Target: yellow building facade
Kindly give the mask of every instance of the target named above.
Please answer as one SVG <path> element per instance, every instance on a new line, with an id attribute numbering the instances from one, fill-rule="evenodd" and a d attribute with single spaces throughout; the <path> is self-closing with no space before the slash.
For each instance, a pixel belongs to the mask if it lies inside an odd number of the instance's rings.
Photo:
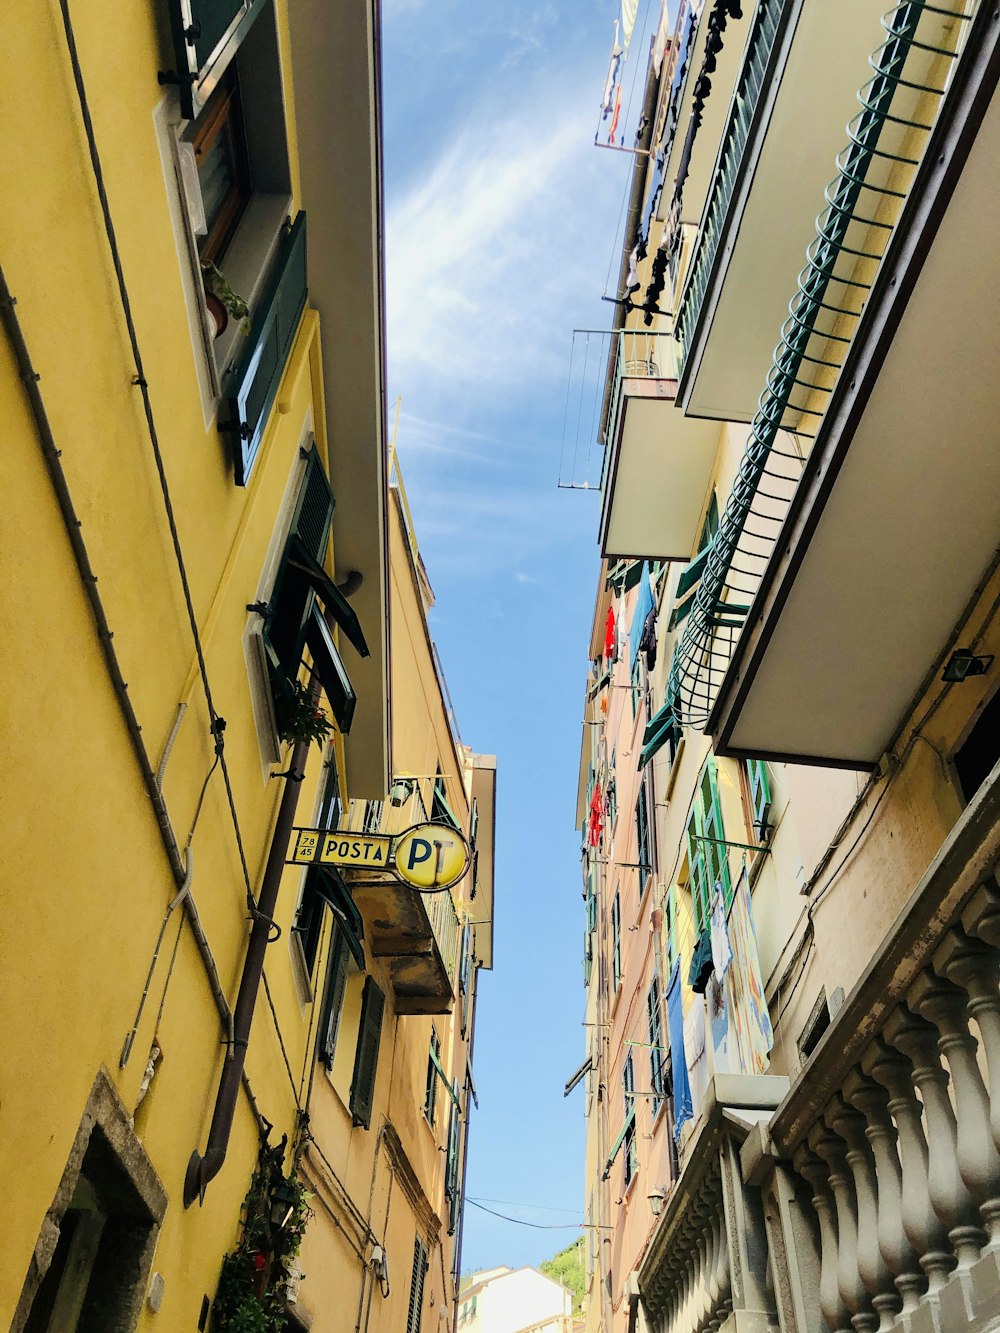
<path id="1" fill-rule="evenodd" d="M 476 969 L 490 962 L 493 768 L 452 739 L 411 555 L 386 476 L 380 102 L 377 6 L 165 0 L 109 16 L 80 2 L 16 6 L 3 59 L 0 398 L 9 511 L 0 542 L 4 613 L 3 804 L 7 848 L 0 964 L 6 1080 L 0 1109 L 8 1177 L 18 1176 L 1 1230 L 0 1319 L 19 1329 L 224 1328 L 242 1300 L 272 1327 L 419 1327 L 426 1308 L 452 1305 Z M 430 805 L 439 763 L 446 820 L 475 840 L 479 874 L 440 894 L 381 891 L 410 914 L 412 951 L 431 962 L 430 1006 L 419 1007 L 423 960 L 405 985 L 381 916 L 343 876 L 287 864 L 294 827 L 335 828 L 368 802 L 389 801 L 398 772 L 420 775 Z M 437 1113 L 425 1116 L 432 1023 L 440 1040 Z M 295 1260 L 306 1191 L 313 1196 L 300 1258 Z M 218 1296 L 224 1256 L 236 1287 Z"/>

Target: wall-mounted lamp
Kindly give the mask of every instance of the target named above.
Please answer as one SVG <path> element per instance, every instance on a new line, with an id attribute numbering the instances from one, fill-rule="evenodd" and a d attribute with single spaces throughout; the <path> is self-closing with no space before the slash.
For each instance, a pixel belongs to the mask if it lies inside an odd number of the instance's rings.
<path id="1" fill-rule="evenodd" d="M 957 649 L 952 654 L 945 667 L 941 678 L 944 683 L 960 683 L 968 677 L 983 675 L 987 672 L 994 662 L 994 655 L 976 655 L 969 649 Z"/>
<path id="2" fill-rule="evenodd" d="M 417 787 L 417 778 L 396 778 L 388 790 L 388 797 L 390 805 L 394 807 L 401 807 L 413 794 Z"/>
<path id="3" fill-rule="evenodd" d="M 273 1224 L 280 1229 L 286 1227 L 292 1216 L 299 1201 L 299 1195 L 295 1188 L 286 1180 L 276 1187 L 271 1196 L 270 1219 Z"/>
<path id="4" fill-rule="evenodd" d="M 654 1187 L 649 1193 L 648 1197 L 653 1217 L 659 1216 L 662 1210 L 665 1198 L 665 1190 L 661 1187 Z"/>

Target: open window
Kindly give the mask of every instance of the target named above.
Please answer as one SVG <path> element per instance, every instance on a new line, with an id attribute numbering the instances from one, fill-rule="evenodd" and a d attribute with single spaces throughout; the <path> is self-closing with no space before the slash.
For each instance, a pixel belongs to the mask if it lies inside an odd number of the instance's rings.
<path id="1" fill-rule="evenodd" d="M 174 217 L 181 249 L 188 258 L 182 273 L 203 369 L 199 374 L 213 401 L 205 404 L 207 417 L 219 410 L 219 427 L 229 439 L 236 483 L 244 486 L 249 478 L 306 301 L 305 214 L 291 218 L 291 179 L 278 35 L 273 0 L 167 0 L 175 39 L 175 68 L 162 74 L 163 81 L 177 86 L 179 100 L 165 110 L 161 132 L 169 142 L 179 206 Z"/>
<path id="2" fill-rule="evenodd" d="M 319 680 L 340 733 L 347 734 L 352 722 L 357 698 L 330 627 L 331 620 L 362 657 L 369 653 L 356 613 L 324 569 L 334 507 L 332 492 L 315 444 L 307 452 L 306 465 L 287 536 L 267 600 L 247 607 L 256 618 L 249 633 L 259 676 L 267 681 L 266 704 L 270 727 L 275 738 L 271 758 L 278 759 L 277 742 L 302 691 L 300 676 L 308 652 L 310 670 Z"/>

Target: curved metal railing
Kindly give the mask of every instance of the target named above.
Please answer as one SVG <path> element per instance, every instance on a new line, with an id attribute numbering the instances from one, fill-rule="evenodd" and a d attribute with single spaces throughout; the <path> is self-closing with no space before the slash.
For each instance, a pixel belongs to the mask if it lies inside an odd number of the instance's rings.
<path id="1" fill-rule="evenodd" d="M 732 490 L 671 665 L 666 700 L 681 725 L 704 727 L 789 507 L 811 441 L 817 431 L 862 314 L 867 294 L 919 165 L 975 4 L 962 11 L 916 0 L 901 0 L 881 20 L 887 36 L 869 59 L 874 75 L 858 93 L 862 109 L 847 126 L 849 142 L 836 159 L 837 174 L 825 191 L 826 206 L 821 213 L 773 358 Z"/>

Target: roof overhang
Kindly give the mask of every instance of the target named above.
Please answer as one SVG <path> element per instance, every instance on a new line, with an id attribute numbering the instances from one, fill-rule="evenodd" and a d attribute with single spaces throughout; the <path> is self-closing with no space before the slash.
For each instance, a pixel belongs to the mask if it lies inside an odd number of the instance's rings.
<path id="1" fill-rule="evenodd" d="M 835 174 L 835 158 L 847 141 L 845 123 L 859 111 L 858 90 L 871 76 L 868 55 L 885 36 L 880 24 L 885 0 L 840 0 L 834 5 L 793 0 L 784 6 L 764 85 L 738 167 L 713 264 L 692 330 L 680 379 L 679 401 L 688 414 L 745 423 L 753 416 L 806 251 L 827 184 Z M 713 143 L 718 144 L 725 128 L 721 117 Z M 689 280 L 698 259 L 694 255 L 688 270 Z"/>
<path id="2" fill-rule="evenodd" d="M 715 461 L 719 436 L 718 423 L 689 419 L 676 407 L 676 379 L 622 378 L 616 432 L 607 447 L 600 527 L 600 550 L 605 558 L 689 559 L 697 538 L 698 526 Z"/>
<path id="3" fill-rule="evenodd" d="M 493 969 L 495 894 L 494 890 L 495 870 L 496 778 L 496 756 L 473 754 L 471 758 L 472 767 L 471 796 L 477 803 L 479 818 L 477 838 L 478 872 L 476 899 L 471 906 L 471 916 L 476 925 L 475 943 L 477 960 L 482 968 Z"/>
<path id="4" fill-rule="evenodd" d="M 309 218 L 309 297 L 320 316 L 331 479 L 336 500 L 335 557 L 338 578 L 359 569 L 365 581 L 352 599 L 372 654 L 352 667 L 352 680 L 359 699 L 346 748 L 348 790 L 353 797 L 384 797 L 390 776 L 386 471 L 384 267 L 380 26 L 379 2 L 332 6 L 323 0 L 299 0 L 289 11 L 300 194 Z"/>
<path id="5" fill-rule="evenodd" d="M 823 421 L 783 530 L 709 721 L 718 752 L 863 768 L 875 765 L 905 720 L 996 551 L 1000 525 L 1000 432 L 997 425 L 996 386 L 1000 379 L 1000 255 L 996 244 L 995 165 L 1000 155 L 1000 37 L 986 26 L 987 6 L 960 62 L 913 189 L 888 248 L 849 356 Z"/>

